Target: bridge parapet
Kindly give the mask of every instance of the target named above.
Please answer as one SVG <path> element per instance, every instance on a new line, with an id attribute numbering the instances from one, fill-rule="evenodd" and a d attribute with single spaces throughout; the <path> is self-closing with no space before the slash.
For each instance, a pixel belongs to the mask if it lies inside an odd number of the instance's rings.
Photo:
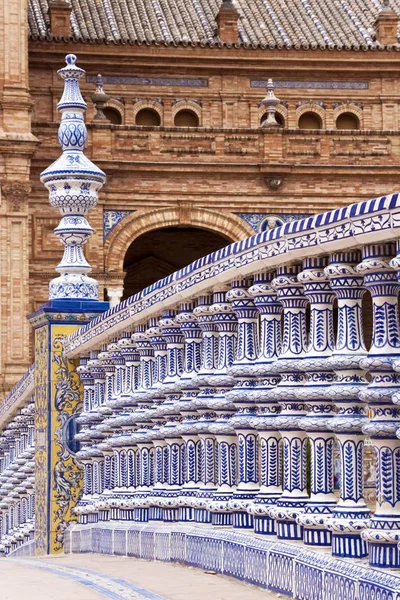
<path id="1" fill-rule="evenodd" d="M 110 547 L 132 523 L 145 525 L 140 544 L 155 543 L 167 522 L 175 553 L 185 552 L 190 526 L 204 525 L 204 538 L 215 540 L 212 531 L 224 526 L 232 535 L 232 553 L 251 553 L 259 540 L 263 551 L 270 547 L 269 565 L 284 572 L 284 556 L 302 554 L 293 567 L 303 581 L 318 580 L 318 555 L 308 550 L 329 549 L 334 557 L 363 560 L 372 567 L 400 569 L 400 410 L 400 337 L 398 307 L 400 259 L 400 194 L 392 194 L 296 221 L 237 242 L 191 264 L 108 310 L 92 298 L 55 298 L 30 318 L 36 330 L 35 408 L 36 412 L 36 481 L 36 539 L 37 551 L 62 551 L 67 527 L 75 517 L 80 522 L 67 536 L 68 545 L 76 538 L 82 551 Z M 364 500 L 364 445 L 367 435 L 376 450 L 376 508 Z M 328 566 L 343 578 L 347 567 L 331 558 Z M 334 488 L 336 449 L 340 466 L 339 495 Z M 335 597 L 316 595 L 305 583 L 298 598 Z M 295 593 L 291 587 L 271 585 L 280 592 Z M 359 575 L 348 573 L 347 580 L 358 585 Z M 69 268 L 73 253 L 70 246 L 66 260 Z M 186 538 L 180 551 L 175 540 Z"/>

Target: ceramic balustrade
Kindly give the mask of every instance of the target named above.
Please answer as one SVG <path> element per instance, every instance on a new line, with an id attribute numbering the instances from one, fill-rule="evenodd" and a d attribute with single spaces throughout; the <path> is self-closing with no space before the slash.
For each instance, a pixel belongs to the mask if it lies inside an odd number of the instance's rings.
<path id="1" fill-rule="evenodd" d="M 400 286 L 395 269 L 398 265 L 396 260 L 391 261 L 395 253 L 395 244 L 375 244 L 362 247 L 362 261 L 357 267 L 357 271 L 364 276 L 364 286 L 371 294 L 373 306 L 373 330 L 372 343 L 367 356 L 361 360 L 361 367 L 371 374 L 371 382 L 358 394 L 361 400 L 368 403 L 371 418 L 363 427 L 363 432 L 369 436 L 375 448 L 376 454 L 376 473 L 377 491 L 375 512 L 367 527 L 362 533 L 362 539 L 368 543 L 369 551 L 369 561 L 372 566 L 396 568 L 400 568 L 400 556 L 397 546 L 400 539 L 400 441 L 395 435 L 400 426 L 400 375 L 396 370 L 400 365 L 400 339 L 398 305 Z"/>
<path id="2" fill-rule="evenodd" d="M 31 394 L 3 428 L 0 439 L 0 554 L 8 554 L 33 539 L 34 534 L 35 514 L 34 462 L 35 450 L 34 427 L 34 401 Z"/>
<path id="3" fill-rule="evenodd" d="M 168 481 L 168 449 L 167 444 L 160 429 L 165 422 L 163 416 L 159 414 L 159 407 L 161 407 L 165 399 L 162 385 L 167 373 L 168 350 L 166 341 L 158 324 L 160 318 L 152 318 L 149 322 L 149 326 L 146 332 L 148 336 L 149 341 L 153 348 L 154 354 L 154 363 L 153 382 L 152 387 L 149 392 L 149 396 L 152 400 L 152 404 L 150 408 L 152 427 L 148 434 L 152 440 L 154 448 L 154 485 L 152 490 L 148 516 L 150 520 L 163 521 L 163 510 L 160 504 L 160 499 L 162 499 L 163 493 Z"/>
<path id="4" fill-rule="evenodd" d="M 196 497 L 193 501 L 194 513 L 194 521 L 202 523 L 211 523 L 212 517 L 209 504 L 218 485 L 217 468 L 217 444 L 215 435 L 210 431 L 211 424 L 215 421 L 216 415 L 210 406 L 216 393 L 216 388 L 218 376 L 218 332 L 211 307 L 214 299 L 212 294 L 208 294 L 197 299 L 197 305 L 193 311 L 202 334 L 202 353 L 201 366 L 198 373 L 194 378 L 195 385 L 199 388 L 199 392 L 193 400 L 193 405 L 199 415 L 196 426 L 196 430 L 199 441 L 197 448 L 198 486 Z"/>
<path id="5" fill-rule="evenodd" d="M 336 505 L 336 499 L 334 495 L 334 451 L 335 439 L 330 427 L 330 423 L 335 414 L 335 408 L 329 395 L 330 386 L 335 376 L 328 366 L 328 360 L 331 356 L 334 348 L 333 305 L 335 297 L 324 269 L 328 263 L 326 258 L 310 258 L 303 261 L 303 269 L 298 276 L 310 305 L 310 328 L 308 349 L 299 367 L 306 375 L 306 381 L 296 396 L 307 404 L 309 411 L 305 417 L 301 419 L 300 427 L 306 431 L 310 443 L 311 465 L 310 497 L 302 514 L 297 517 L 297 521 L 303 528 L 303 541 L 308 546 L 331 546 L 331 532 L 325 527 L 325 519 Z"/>
<path id="6" fill-rule="evenodd" d="M 165 311 L 162 315 L 159 324 L 163 336 L 167 344 L 167 373 L 162 385 L 162 391 L 165 399 L 158 409 L 157 413 L 165 418 L 165 424 L 159 429 L 166 441 L 166 446 L 164 458 L 167 471 L 167 485 L 164 490 L 160 502 L 163 509 L 163 520 L 168 521 L 176 521 L 179 517 L 179 498 L 183 481 L 184 442 L 179 433 L 178 426 L 182 418 L 179 411 L 179 400 L 181 396 L 180 380 L 184 369 L 184 337 L 181 331 L 179 324 L 175 319 L 176 311 Z"/>
<path id="7" fill-rule="evenodd" d="M 274 505 L 282 493 L 282 439 L 277 427 L 277 418 L 280 412 L 281 408 L 278 402 L 271 398 L 270 391 L 280 382 L 280 375 L 274 372 L 274 364 L 281 351 L 281 326 L 282 304 L 278 301 L 277 294 L 271 284 L 275 276 L 274 272 L 260 273 L 255 275 L 253 284 L 248 290 L 260 315 L 259 333 L 260 337 L 259 352 L 254 364 L 253 371 L 256 377 L 255 386 L 253 390 L 257 411 L 251 422 L 258 433 L 259 439 L 260 465 L 260 490 L 247 509 L 254 518 L 254 531 L 259 534 L 272 535 L 276 534 L 276 522 L 269 514 L 269 508 Z"/>
<path id="8" fill-rule="evenodd" d="M 301 283 L 297 277 L 301 269 L 300 265 L 278 267 L 276 278 L 272 282 L 272 286 L 277 292 L 277 296 L 283 307 L 283 336 L 282 351 L 273 367 L 282 377 L 277 386 L 270 391 L 270 397 L 280 403 L 281 411 L 276 423 L 283 440 L 283 491 L 276 503 L 269 511 L 270 516 L 277 520 L 277 535 L 279 539 L 287 539 L 298 540 L 303 538 L 303 525 L 297 522 L 298 515 L 303 512 L 308 500 L 307 483 L 307 435 L 300 427 L 307 411 L 302 388 L 306 381 L 306 376 L 302 368 L 302 363 L 308 347 L 306 320 L 306 310 L 308 301 Z"/>
<path id="9" fill-rule="evenodd" d="M 236 488 L 237 480 L 237 436 L 231 421 L 235 408 L 232 402 L 228 399 L 227 394 L 236 381 L 228 372 L 233 363 L 236 354 L 237 332 L 237 319 L 231 305 L 227 300 L 226 288 L 213 291 L 213 303 L 210 308 L 218 336 L 218 350 L 217 365 L 212 377 L 213 395 L 206 399 L 209 409 L 215 413 L 215 421 L 209 425 L 209 432 L 214 435 L 216 440 L 217 476 L 217 489 L 213 494 L 208 506 L 211 513 L 211 521 L 214 525 L 225 526 L 232 524 L 233 513 L 230 503 Z"/>
<path id="10" fill-rule="evenodd" d="M 362 319 L 362 299 L 364 295 L 363 278 L 356 269 L 361 257 L 358 251 L 345 253 L 331 254 L 325 272 L 329 278 L 331 287 L 337 296 L 338 314 L 336 345 L 331 358 L 327 359 L 328 366 L 336 373 L 336 378 L 329 390 L 329 395 L 337 408 L 337 415 L 331 419 L 330 425 L 339 443 L 341 466 L 341 477 L 340 498 L 330 517 L 326 519 L 326 528 L 332 532 L 332 552 L 334 556 L 355 557 L 367 556 L 367 546 L 361 537 L 361 532 L 368 524 L 369 510 L 366 505 L 363 493 L 363 447 L 365 437 L 362 432 L 362 428 L 368 421 L 364 406 L 358 396 L 368 383 L 361 363 L 367 353 L 364 342 Z"/>
<path id="11" fill-rule="evenodd" d="M 229 505 L 233 511 L 233 527 L 241 529 L 253 528 L 253 515 L 247 509 L 259 491 L 259 454 L 257 431 L 253 428 L 252 419 L 256 413 L 257 394 L 254 390 L 256 379 L 254 367 L 258 354 L 259 343 L 258 332 L 258 312 L 248 288 L 253 284 L 251 279 L 240 279 L 232 282 L 231 289 L 226 296 L 231 303 L 238 322 L 238 335 L 235 358 L 227 373 L 234 378 L 234 386 L 225 396 L 232 402 L 237 410 L 231 420 L 238 438 L 238 484 Z"/>
<path id="12" fill-rule="evenodd" d="M 75 435 L 75 440 L 79 442 L 81 447 L 77 454 L 77 456 L 83 465 L 83 494 L 79 506 L 75 509 L 81 523 L 91 523 L 97 521 L 97 511 L 95 505 L 100 492 L 99 477 L 99 469 L 100 465 L 104 460 L 104 456 L 101 451 L 97 449 L 96 441 L 102 441 L 103 434 L 95 429 L 96 423 L 101 422 L 103 418 L 98 411 L 97 403 L 95 403 L 95 382 L 90 364 L 89 357 L 82 357 L 77 368 L 83 387 L 83 409 L 76 420 L 80 428 L 79 432 Z M 91 353 L 91 358 L 95 359 L 99 353 L 95 352 Z"/>
<path id="13" fill-rule="evenodd" d="M 140 357 L 140 381 L 138 389 L 131 396 L 131 401 L 137 404 L 137 408 L 133 411 L 131 418 L 137 429 L 129 436 L 128 445 L 138 447 L 138 482 L 133 503 L 135 507 L 134 521 L 147 521 L 149 509 L 149 495 L 154 484 L 154 448 L 149 433 L 152 427 L 149 410 L 152 403 L 151 392 L 153 385 L 153 376 L 155 359 L 153 346 L 150 342 L 146 325 L 139 325 L 132 336 L 138 353 Z"/>
<path id="14" fill-rule="evenodd" d="M 89 431 L 102 430 L 107 437 L 101 441 L 81 438 L 83 451 L 102 451 L 103 463 L 91 456 L 91 487 L 101 500 L 110 496 L 118 510 L 101 513 L 108 519 L 188 521 L 238 528 L 253 528 L 256 533 L 284 540 L 302 540 L 306 546 L 331 546 L 334 557 L 361 558 L 369 554 L 371 566 L 398 567 L 398 503 L 396 487 L 399 476 L 397 461 L 400 445 L 398 374 L 400 370 L 397 303 L 399 259 L 381 231 L 379 244 L 365 244 L 369 234 L 338 252 L 334 238 L 324 249 L 307 244 L 294 260 L 261 253 L 254 263 L 237 260 L 230 282 L 223 275 L 209 287 L 193 285 L 192 295 L 172 304 L 160 299 L 161 320 L 148 307 L 148 325 L 136 325 L 136 334 L 113 339 L 106 351 L 89 357 L 94 369 L 81 377 L 94 411 L 113 410 L 99 424 L 91 422 Z M 363 443 L 368 434 L 377 451 L 377 509 L 372 519 L 363 495 Z M 372 295 L 374 336 L 368 352 L 364 344 L 363 298 L 367 289 Z M 134 356 L 141 353 L 133 336 L 140 333 L 152 361 L 139 360 L 140 382 L 132 386 L 134 368 L 122 354 L 123 348 Z M 341 464 L 340 495 L 337 501 L 333 486 L 333 450 L 338 443 Z M 115 369 L 111 376 L 102 362 L 101 355 L 108 353 Z M 114 448 L 114 475 L 107 465 L 110 445 Z M 103 464 L 103 490 L 93 466 Z M 123 454 L 116 452 L 120 438 L 124 438 Z M 132 310 L 131 323 L 138 319 Z M 237 246 L 238 256 L 245 244 Z"/>
<path id="15" fill-rule="evenodd" d="M 195 302 L 188 302 L 181 305 L 175 320 L 179 325 L 185 341 L 184 352 L 184 368 L 180 380 L 180 387 L 181 395 L 178 406 L 182 419 L 177 429 L 184 442 L 183 469 L 183 483 L 179 498 L 179 508 L 178 515 L 179 521 L 194 521 L 194 508 L 193 503 L 198 491 L 199 475 L 199 468 L 198 461 L 200 441 L 197 432 L 199 416 L 193 402 L 199 393 L 199 389 L 195 381 L 195 377 L 200 369 L 202 353 L 202 333 L 194 314 Z"/>

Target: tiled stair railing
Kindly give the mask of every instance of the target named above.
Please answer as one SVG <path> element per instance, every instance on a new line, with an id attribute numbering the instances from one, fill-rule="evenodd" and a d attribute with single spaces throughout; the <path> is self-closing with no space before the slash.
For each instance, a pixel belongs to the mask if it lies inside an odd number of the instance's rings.
<path id="1" fill-rule="evenodd" d="M 32 365 L 13 389 L 0 404 L 0 555 L 16 552 L 18 548 L 32 542 L 34 535 L 35 509 L 35 436 L 34 409 L 34 365 Z"/>
<path id="2" fill-rule="evenodd" d="M 84 408 L 80 417 L 79 458 L 84 466 L 84 493 L 76 509 L 81 525 L 118 521 L 189 522 L 252 530 L 268 539 L 302 540 L 307 548 L 328 547 L 338 557 L 368 557 L 372 566 L 399 568 L 400 492 L 400 346 L 398 307 L 400 257 L 396 257 L 395 239 L 400 237 L 400 201 L 397 193 L 301 220 L 236 243 L 199 260 L 116 306 L 76 332 L 64 343 L 67 356 L 80 358 L 79 373 L 84 386 Z M 372 515 L 363 497 L 363 442 L 367 434 L 376 448 L 377 506 Z M 369 319 L 363 313 L 363 297 L 368 290 L 372 298 L 373 342 L 366 348 L 363 335 Z M 339 443 L 342 476 L 339 500 L 334 494 L 334 439 Z"/>

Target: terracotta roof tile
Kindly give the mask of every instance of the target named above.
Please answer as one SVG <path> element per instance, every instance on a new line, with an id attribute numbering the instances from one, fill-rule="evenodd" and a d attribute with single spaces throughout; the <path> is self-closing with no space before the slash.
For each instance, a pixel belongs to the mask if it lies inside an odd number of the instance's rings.
<path id="1" fill-rule="evenodd" d="M 381 46 L 374 40 L 373 25 L 382 7 L 382 0 L 233 0 L 239 12 L 239 44 L 256 47 L 283 48 L 306 48 L 373 49 Z M 72 7 L 71 22 L 72 38 L 77 41 L 105 43 L 189 44 L 220 44 L 217 34 L 216 16 L 223 0 L 71 0 Z M 34 39 L 51 39 L 48 0 L 28 0 L 29 36 Z M 400 16 L 400 0 L 391 0 L 390 6 Z"/>

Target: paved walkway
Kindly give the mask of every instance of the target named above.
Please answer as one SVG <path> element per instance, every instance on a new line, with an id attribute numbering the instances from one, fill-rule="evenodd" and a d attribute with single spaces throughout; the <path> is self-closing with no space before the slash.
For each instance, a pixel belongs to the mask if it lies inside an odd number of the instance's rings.
<path id="1" fill-rule="evenodd" d="M 236 580 L 189 567 L 173 564 L 129 558 L 87 554 L 37 558 L 8 558 L 0 559 L 0 600 L 103 600 L 107 599 L 116 600 L 242 600 L 275 600 L 281 596 Z"/>

